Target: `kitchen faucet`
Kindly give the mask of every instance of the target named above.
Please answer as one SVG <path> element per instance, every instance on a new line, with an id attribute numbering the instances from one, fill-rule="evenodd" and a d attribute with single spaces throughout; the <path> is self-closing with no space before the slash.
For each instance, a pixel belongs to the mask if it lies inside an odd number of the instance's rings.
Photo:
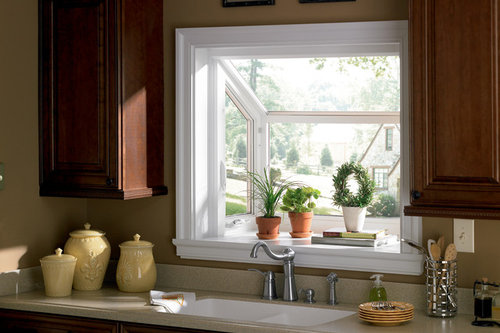
<path id="1" fill-rule="evenodd" d="M 295 252 L 290 248 L 284 249 L 282 254 L 276 254 L 272 252 L 267 244 L 262 241 L 258 241 L 253 247 L 251 251 L 250 258 L 257 258 L 257 253 L 259 248 L 262 247 L 267 255 L 272 259 L 277 260 L 283 260 L 284 274 L 284 284 L 283 301 L 297 301 L 298 297 L 295 283 L 294 270 L 294 262 Z"/>

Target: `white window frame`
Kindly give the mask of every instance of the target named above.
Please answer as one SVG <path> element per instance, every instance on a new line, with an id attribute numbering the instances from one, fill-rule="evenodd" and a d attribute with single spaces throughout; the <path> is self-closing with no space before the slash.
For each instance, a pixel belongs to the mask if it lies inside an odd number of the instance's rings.
<path id="1" fill-rule="evenodd" d="M 408 58 L 407 21 L 376 22 L 262 26 L 176 29 L 176 235 L 173 241 L 180 258 L 238 262 L 278 264 L 265 256 L 254 259 L 249 258 L 250 249 L 257 240 L 256 236 L 248 238 L 224 237 L 225 195 L 225 153 L 223 145 L 224 127 L 224 107 L 225 75 L 220 60 L 229 55 L 233 57 L 248 57 L 249 53 L 285 57 L 304 55 L 309 56 L 313 51 L 315 56 L 343 55 L 347 56 L 366 55 L 366 44 L 379 55 L 391 48 L 399 52 L 401 61 L 401 117 L 400 122 L 402 130 L 401 153 L 409 154 L 408 120 Z M 304 240 L 286 238 L 268 242 L 274 250 L 291 247 L 296 251 L 295 266 L 418 275 L 422 274 L 422 256 L 404 244 L 389 248 L 357 248 L 338 246 L 304 245 Z M 419 242 L 421 238 L 421 219 L 402 215 L 401 236 Z M 259 119 L 257 112 L 253 128 L 254 145 L 266 150 L 268 140 L 267 119 Z M 311 122 L 310 118 L 289 113 L 270 114 L 265 115 L 275 121 L 286 121 L 293 117 L 295 122 Z M 409 193 L 408 158 L 403 158 L 401 164 L 401 193 Z M 253 157 L 254 170 L 262 170 L 267 164 L 260 154 Z M 410 203 L 407 195 L 401 197 L 401 208 Z M 256 108 L 261 107 L 259 100 L 247 100 L 244 104 L 253 103 Z"/>

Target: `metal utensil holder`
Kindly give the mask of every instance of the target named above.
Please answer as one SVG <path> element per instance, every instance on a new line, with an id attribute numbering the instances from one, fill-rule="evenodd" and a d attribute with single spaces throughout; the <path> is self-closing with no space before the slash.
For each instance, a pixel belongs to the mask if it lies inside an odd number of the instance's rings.
<path id="1" fill-rule="evenodd" d="M 427 313 L 429 316 L 440 317 L 451 317 L 456 315 L 457 311 L 457 261 L 455 260 L 446 261 L 440 260 L 431 260 L 428 256 L 425 261 L 426 292 L 427 296 Z"/>

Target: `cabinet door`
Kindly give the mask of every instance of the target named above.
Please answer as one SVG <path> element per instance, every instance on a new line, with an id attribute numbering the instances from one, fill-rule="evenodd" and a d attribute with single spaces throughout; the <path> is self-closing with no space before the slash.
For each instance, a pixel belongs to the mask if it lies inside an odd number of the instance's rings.
<path id="1" fill-rule="evenodd" d="M 500 214 L 494 211 L 500 207 L 499 115 L 498 84 L 499 77 L 498 58 L 499 37 L 498 32 L 498 0 L 470 0 L 415 0 L 410 2 L 411 109 L 412 131 L 411 136 L 412 158 L 412 191 L 411 207 L 406 207 L 405 212 L 409 215 L 461 216 L 494 217 Z"/>
<path id="2" fill-rule="evenodd" d="M 117 124 L 116 23 L 116 3 L 112 0 L 41 0 L 40 5 L 40 122 L 41 195 L 55 188 L 67 189 L 84 188 L 102 189 L 117 188 L 118 184 Z"/>
<path id="3" fill-rule="evenodd" d="M 85 319 L 74 317 L 67 317 L 32 313 L 28 312 L 2 310 L 0 313 L 0 332 L 27 333 L 46 333 L 83 332 L 102 333 L 118 333 L 118 324 L 108 321 Z"/>
<path id="4" fill-rule="evenodd" d="M 121 333 L 155 333 L 178 332 L 192 333 L 199 332 L 213 332 L 215 331 L 199 330 L 186 328 L 170 327 L 154 326 L 150 325 L 130 324 L 121 324 Z"/>

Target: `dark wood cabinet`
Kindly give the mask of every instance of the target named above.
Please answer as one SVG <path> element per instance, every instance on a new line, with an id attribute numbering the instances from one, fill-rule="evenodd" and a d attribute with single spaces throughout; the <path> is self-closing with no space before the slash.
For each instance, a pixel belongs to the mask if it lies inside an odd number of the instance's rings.
<path id="1" fill-rule="evenodd" d="M 66 333 L 74 332 L 111 333 L 119 333 L 119 325 L 115 322 L 110 321 L 86 319 L 73 317 L 68 317 L 44 314 L 39 314 L 27 312 L 4 310 L 0 312 L 0 332 L 11 333 Z"/>
<path id="2" fill-rule="evenodd" d="M 454 1 L 440 0 L 412 0 L 410 4 L 410 60 L 411 132 L 410 136 L 411 156 L 411 205 L 404 208 L 406 215 L 482 218 L 500 218 L 500 136 L 499 113 L 499 10 L 498 1 L 482 0 L 474 1 L 458 0 Z"/>
<path id="3" fill-rule="evenodd" d="M 212 332 L 214 331 L 198 330 L 186 328 L 172 327 L 166 327 L 149 325 L 133 324 L 124 323 L 120 325 L 121 330 L 120 333 L 165 333 L 169 332 L 186 333 L 190 333 L 201 332 L 199 333 L 208 332 Z"/>
<path id="4" fill-rule="evenodd" d="M 127 199 L 166 194 L 167 189 L 164 185 L 163 141 L 163 30 L 162 26 L 163 0 L 39 0 L 39 7 L 39 69 L 40 169 L 40 196 L 55 196 L 96 197 Z"/>
<path id="5" fill-rule="evenodd" d="M 9 310 L 0 310 L 0 332 L 5 333 L 81 333 L 89 332 L 94 333 L 146 333 L 181 332 L 189 333 L 200 332 L 214 332 L 212 331 L 200 330 L 185 328 L 151 325 L 124 323 L 106 320 L 99 320 L 76 317 L 45 314 L 21 311 Z"/>

